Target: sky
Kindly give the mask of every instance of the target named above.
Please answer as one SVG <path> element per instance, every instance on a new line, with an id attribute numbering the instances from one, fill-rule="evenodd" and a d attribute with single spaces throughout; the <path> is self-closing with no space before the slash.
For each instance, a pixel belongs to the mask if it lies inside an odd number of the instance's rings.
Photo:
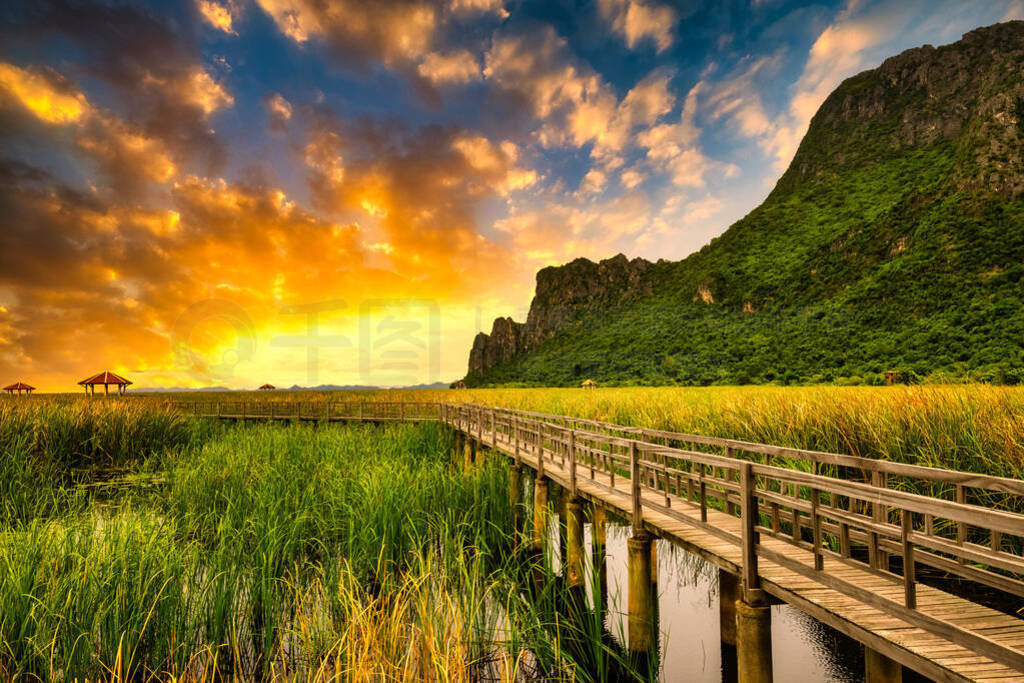
<path id="1" fill-rule="evenodd" d="M 368 385 L 398 386 L 454 380 L 464 375 L 473 337 L 500 315 L 525 320 L 537 269 L 582 257 L 685 258 L 760 203 L 785 169 L 818 105 L 843 80 L 913 46 L 950 43 L 975 27 L 1024 17 L 1024 0 L 825 0 L 811 4 L 784 0 L 665 1 L 661 0 L 188 0 L 177 2 L 13 1 L 0 8 L 0 385 L 22 380 L 45 391 L 74 391 L 78 380 L 109 368 L 143 387 Z"/>

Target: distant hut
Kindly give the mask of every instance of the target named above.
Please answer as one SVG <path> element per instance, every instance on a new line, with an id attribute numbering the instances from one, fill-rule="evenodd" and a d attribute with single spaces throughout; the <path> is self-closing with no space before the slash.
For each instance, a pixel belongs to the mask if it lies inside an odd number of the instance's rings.
<path id="1" fill-rule="evenodd" d="M 452 388 L 457 389 L 466 389 L 467 387 L 466 383 L 464 381 L 460 380 L 458 381 L 452 385 Z"/>
<path id="2" fill-rule="evenodd" d="M 272 391 L 276 389 L 276 387 L 268 383 L 266 383 L 259 387 L 259 390 L 264 391 Z"/>
<path id="3" fill-rule="evenodd" d="M 899 379 L 899 375 L 898 371 L 892 370 L 884 371 L 885 383 L 887 386 L 891 386 L 897 383 Z"/>
<path id="4" fill-rule="evenodd" d="M 95 395 L 95 389 L 97 385 L 104 385 L 104 394 L 109 395 L 109 386 L 114 384 L 116 393 L 120 395 L 124 394 L 128 387 L 132 382 L 109 371 L 105 371 L 77 383 L 84 388 L 87 394 Z"/>
<path id="5" fill-rule="evenodd" d="M 595 389 L 597 385 L 596 386 L 596 382 L 591 379 L 586 379 L 581 383 L 581 387 L 585 389 Z"/>
<path id="6" fill-rule="evenodd" d="M 16 393 L 20 395 L 24 392 L 26 394 L 31 394 L 36 388 L 21 382 L 17 382 L 3 388 L 3 390 L 12 395 Z"/>

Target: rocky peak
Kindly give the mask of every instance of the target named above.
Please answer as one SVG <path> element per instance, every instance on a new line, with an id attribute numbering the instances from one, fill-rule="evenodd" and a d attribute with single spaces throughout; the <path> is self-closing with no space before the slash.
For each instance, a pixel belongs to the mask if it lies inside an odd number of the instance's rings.
<path id="1" fill-rule="evenodd" d="M 789 169 L 778 182 L 777 191 L 788 191 L 803 183 L 826 179 L 835 168 L 876 161 L 908 150 L 943 143 L 954 144 L 961 162 L 955 180 L 960 188 L 1017 195 L 1024 191 L 1024 163 L 1021 156 L 1024 124 L 1017 120 L 1018 103 L 1024 100 L 1024 85 L 1021 81 L 1021 65 L 1024 61 L 1024 21 L 1012 21 L 970 31 L 957 43 L 936 48 L 930 45 L 911 49 L 884 61 L 880 66 L 847 79 L 826 100 L 814 117 Z"/>
<path id="2" fill-rule="evenodd" d="M 469 377 L 479 375 L 491 368 L 507 362 L 520 353 L 537 347 L 587 312 L 618 304 L 651 291 L 651 285 L 644 277 L 653 264 L 639 257 L 631 260 L 622 254 L 596 263 L 582 257 L 562 266 L 545 267 L 537 273 L 535 294 L 525 324 L 515 322 L 510 318 L 499 318 L 494 321 L 490 335 L 480 332 L 476 337 L 470 354 Z"/>

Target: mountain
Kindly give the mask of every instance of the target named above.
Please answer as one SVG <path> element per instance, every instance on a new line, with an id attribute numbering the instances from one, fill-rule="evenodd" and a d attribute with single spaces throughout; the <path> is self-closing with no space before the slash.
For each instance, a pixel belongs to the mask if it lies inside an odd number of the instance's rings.
<path id="1" fill-rule="evenodd" d="M 911 49 L 843 82 L 819 108 L 790 165 L 765 201 L 698 252 L 679 262 L 631 260 L 622 255 L 597 263 L 582 259 L 538 272 L 536 293 L 525 324 L 499 317 L 490 334 L 478 334 L 470 355 L 467 385 L 515 384 L 576 385 L 585 378 L 613 384 L 692 384 L 770 382 L 881 382 L 884 371 L 896 370 L 905 381 L 970 379 L 1016 384 L 1024 376 L 1024 23 L 1016 21 L 974 30 L 952 45 Z"/>

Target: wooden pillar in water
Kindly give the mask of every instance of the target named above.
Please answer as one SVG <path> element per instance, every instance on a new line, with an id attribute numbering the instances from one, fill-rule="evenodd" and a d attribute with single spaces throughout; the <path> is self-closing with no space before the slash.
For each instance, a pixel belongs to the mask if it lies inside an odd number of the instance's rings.
<path id="1" fill-rule="evenodd" d="M 579 499 L 575 499 L 568 502 L 566 506 L 567 512 L 566 526 L 567 548 L 567 563 L 565 576 L 569 588 L 581 588 L 584 583 L 584 551 L 583 528 L 583 507 Z"/>
<path id="2" fill-rule="evenodd" d="M 757 551 L 759 537 L 756 526 L 759 515 L 755 481 L 750 463 L 745 462 L 740 466 L 741 507 L 742 573 L 740 583 L 740 598 L 736 603 L 736 639 L 738 683 L 772 683 L 771 619 L 771 614 L 767 596 L 760 587 Z"/>
<path id="3" fill-rule="evenodd" d="M 591 508 L 591 524 L 592 560 L 597 584 L 595 597 L 599 596 L 600 600 L 599 610 L 603 613 L 607 609 L 608 595 L 606 536 L 607 513 L 605 509 L 599 505 L 595 504 Z"/>
<path id="4" fill-rule="evenodd" d="M 521 526 L 523 495 L 522 466 L 514 461 L 509 470 L 509 486 L 510 504 L 512 508 L 514 548 L 518 548 L 521 534 Z"/>
<path id="5" fill-rule="evenodd" d="M 771 623 L 770 608 L 766 602 L 762 604 L 751 604 L 741 597 L 736 603 L 736 630 L 738 683 L 772 683 Z"/>
<path id="6" fill-rule="evenodd" d="M 897 662 L 870 648 L 865 646 L 865 683 L 902 683 L 902 666 Z"/>
<path id="7" fill-rule="evenodd" d="M 727 645 L 736 646 L 736 603 L 740 598 L 740 586 L 739 577 L 721 568 L 718 573 L 719 577 L 720 611 L 720 622 L 721 640 Z"/>
<path id="8" fill-rule="evenodd" d="M 657 539 L 653 539 L 651 545 L 651 555 L 650 562 L 651 568 L 650 579 L 656 595 L 659 574 L 658 559 L 658 550 Z"/>
<path id="9" fill-rule="evenodd" d="M 546 550 L 548 515 L 548 481 L 539 473 L 535 476 L 534 487 L 533 534 L 532 545 L 535 552 L 542 553 Z"/>
<path id="10" fill-rule="evenodd" d="M 628 646 L 631 653 L 638 654 L 647 654 L 653 651 L 655 642 L 654 605 L 655 595 L 651 581 L 651 552 L 652 538 L 646 531 L 637 531 L 628 541 Z"/>
<path id="11" fill-rule="evenodd" d="M 567 530 L 568 512 L 567 508 L 569 500 L 568 491 L 559 486 L 558 497 L 559 545 L 559 560 L 564 574 L 568 563 L 568 534 Z"/>

